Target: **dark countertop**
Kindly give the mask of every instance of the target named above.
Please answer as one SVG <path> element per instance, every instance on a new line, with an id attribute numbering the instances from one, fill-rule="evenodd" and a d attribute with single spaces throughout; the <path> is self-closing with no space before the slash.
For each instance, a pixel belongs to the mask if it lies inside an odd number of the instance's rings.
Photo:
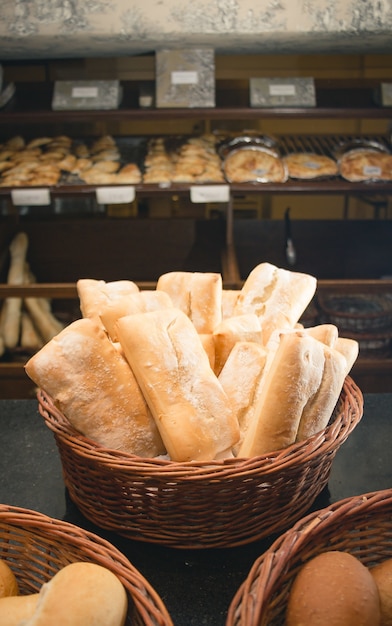
<path id="1" fill-rule="evenodd" d="M 103 536 L 119 548 L 152 585 L 165 603 L 175 626 L 224 626 L 228 607 L 237 589 L 246 577 L 253 562 L 268 546 L 273 538 L 253 543 L 243 547 L 227 549 L 180 550 L 129 540 L 99 529 L 83 517 L 67 495 L 63 481 L 60 461 L 53 435 L 38 412 L 36 400 L 0 400 L 0 502 L 6 504 L 35 510 L 55 518 L 66 520 Z M 318 497 L 311 509 L 321 508 L 346 497 L 392 487 L 392 394 L 364 394 L 364 416 L 348 439 L 338 451 L 334 460 L 328 485 Z"/>

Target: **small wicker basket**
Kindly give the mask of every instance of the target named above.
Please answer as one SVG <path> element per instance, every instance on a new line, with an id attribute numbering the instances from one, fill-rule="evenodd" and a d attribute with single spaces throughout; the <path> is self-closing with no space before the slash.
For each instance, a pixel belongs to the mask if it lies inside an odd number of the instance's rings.
<path id="1" fill-rule="evenodd" d="M 349 331 L 359 333 L 379 333 L 387 330 L 392 331 L 392 301 L 386 295 L 380 294 L 366 294 L 360 293 L 352 294 L 320 293 L 318 296 L 318 304 L 327 321 L 336 325 L 342 333 Z"/>
<path id="2" fill-rule="evenodd" d="M 328 427 L 311 438 L 279 451 L 249 459 L 230 459 L 222 461 L 178 463 L 158 458 L 147 459 L 104 448 L 78 433 L 42 389 L 38 393 L 38 408 L 48 427 L 53 431 L 62 463 L 64 480 L 71 499 L 78 507 L 85 517 L 101 528 L 113 531 L 128 538 L 179 548 L 208 548 L 239 546 L 282 531 L 307 512 L 315 499 L 328 482 L 332 463 L 337 451 L 361 419 L 363 411 L 363 394 L 348 376 Z"/>
<path id="3" fill-rule="evenodd" d="M 345 499 L 306 516 L 277 539 L 268 550 L 255 561 L 246 579 L 237 592 L 232 601 L 227 614 L 226 626 L 283 626 L 285 622 L 285 614 L 291 586 L 301 566 L 315 556 L 326 550 L 340 550 L 348 552 L 359 558 L 368 567 L 392 557 L 392 488 Z"/>
<path id="4" fill-rule="evenodd" d="M 43 584 L 52 578 L 56 572 L 69 563 L 77 561 L 90 561 L 106 567 L 117 575 L 127 591 L 128 601 L 127 626 L 173 626 L 173 623 L 161 599 L 151 586 L 125 556 L 107 541 L 70 523 L 55 519 L 31 510 L 0 504 L 0 558 L 5 560 L 15 574 L 22 595 L 37 593 Z"/>

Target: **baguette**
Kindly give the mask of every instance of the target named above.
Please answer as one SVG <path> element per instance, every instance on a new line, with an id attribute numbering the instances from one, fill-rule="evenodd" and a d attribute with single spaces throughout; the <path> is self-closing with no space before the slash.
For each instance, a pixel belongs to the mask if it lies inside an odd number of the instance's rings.
<path id="1" fill-rule="evenodd" d="M 240 439 L 233 447 L 233 453 L 236 455 L 242 443 L 244 435 L 248 428 L 254 412 L 254 408 L 257 402 L 267 356 L 267 352 L 264 347 L 254 342 L 240 341 L 235 344 L 228 357 L 219 375 L 219 380 L 230 401 L 238 421 L 240 430 Z"/>
<path id="2" fill-rule="evenodd" d="M 324 344 L 323 346 L 325 359 L 322 377 L 319 388 L 304 406 L 299 425 L 296 440 L 301 441 L 319 432 L 327 426 L 339 397 L 346 376 L 347 364 L 345 357 L 338 351 Z"/>
<path id="3" fill-rule="evenodd" d="M 180 462 L 193 460 L 204 461 L 214 459 L 216 455 L 231 448 L 239 438 L 239 427 L 228 398 L 211 368 L 207 354 L 203 347 L 200 337 L 188 316 L 177 308 L 172 308 L 141 314 L 137 314 L 120 318 L 117 323 L 117 332 L 121 345 L 154 417 L 171 460 Z"/>
<path id="4" fill-rule="evenodd" d="M 166 452 L 154 421 L 128 363 L 112 343 L 102 328 L 90 318 L 75 320 L 29 359 L 25 366 L 26 373 L 36 384 L 52 396 L 55 404 L 67 417 L 76 430 L 103 446 L 144 457 L 153 457 Z"/>
<path id="5" fill-rule="evenodd" d="M 174 306 L 186 314 L 190 319 L 199 333 L 206 334 L 213 332 L 214 328 L 219 324 L 222 318 L 222 278 L 220 274 L 208 272 L 171 272 L 161 275 L 157 282 L 156 289 L 167 293 L 170 297 Z"/>
<path id="6" fill-rule="evenodd" d="M 216 327 L 213 333 L 215 348 L 215 362 L 214 371 L 218 377 L 234 345 L 239 341 L 251 341 L 261 344 L 263 338 L 261 325 L 258 316 L 252 313 L 239 315 L 224 320 Z"/>
<path id="7" fill-rule="evenodd" d="M 65 326 L 51 313 L 49 302 L 47 299 L 41 298 L 28 297 L 23 300 L 27 310 L 32 320 L 34 325 L 45 343 L 49 341 L 59 333 Z"/>
<path id="8" fill-rule="evenodd" d="M 263 377 L 262 386 L 252 419 L 244 436 L 242 444 L 238 452 L 239 457 L 251 457 L 267 453 L 284 448 L 295 442 L 302 413 L 307 402 L 317 391 L 320 385 L 324 368 L 324 349 L 323 344 L 309 335 L 296 333 L 283 333 L 277 350 Z"/>
<path id="9" fill-rule="evenodd" d="M 102 308 L 109 302 L 118 300 L 130 294 L 136 293 L 140 290 L 134 281 L 123 280 L 108 282 L 103 280 L 89 279 L 79 279 L 76 284 L 80 305 L 81 313 L 83 317 L 95 319 L 99 321 Z"/>
<path id="10" fill-rule="evenodd" d="M 118 577 L 110 570 L 103 566 L 89 562 L 74 562 L 65 566 L 56 573 L 50 581 L 42 585 L 36 607 L 32 616 L 24 622 L 24 626 L 70 626 L 124 626 L 127 613 L 128 601 L 125 589 Z"/>
<path id="11" fill-rule="evenodd" d="M 127 295 L 117 300 L 107 302 L 101 306 L 100 318 L 104 326 L 110 337 L 114 342 L 118 341 L 115 329 L 115 324 L 120 317 L 136 313 L 143 313 L 164 308 L 174 307 L 168 294 L 163 291 L 149 291 L 145 290 Z"/>
<path id="12" fill-rule="evenodd" d="M 235 316 L 247 313 L 254 313 L 259 317 L 263 332 L 263 343 L 266 345 L 273 331 L 293 328 L 298 321 L 313 297 L 316 289 L 317 281 L 315 277 L 307 274 L 278 268 L 269 263 L 261 263 L 252 270 L 245 281 L 240 292 L 234 311 Z"/>
<path id="13" fill-rule="evenodd" d="M 2 318 L 2 329 L 5 347 L 11 349 L 16 347 L 19 341 L 22 306 L 22 298 L 18 297 L 10 297 L 5 300 L 3 306 L 4 310 Z M 25 232 L 20 232 L 14 238 L 9 246 L 10 256 L 10 263 L 7 280 L 8 284 L 13 285 L 19 285 L 24 283 L 24 271 L 28 245 L 28 238 Z"/>

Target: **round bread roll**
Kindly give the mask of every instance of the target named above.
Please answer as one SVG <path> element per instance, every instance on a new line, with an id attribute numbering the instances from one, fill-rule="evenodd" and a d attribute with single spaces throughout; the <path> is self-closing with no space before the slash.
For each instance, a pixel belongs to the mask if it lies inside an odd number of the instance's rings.
<path id="1" fill-rule="evenodd" d="M 87 562 L 73 562 L 60 569 L 49 582 L 42 585 L 35 610 L 31 618 L 23 622 L 24 626 L 121 626 L 125 625 L 128 603 L 126 591 L 120 580 L 112 571 L 98 564 Z"/>
<path id="2" fill-rule="evenodd" d="M 24 621 L 31 618 L 36 608 L 39 596 L 39 592 L 34 594 L 11 596 L 0 598 L 0 624 L 3 626 L 20 626 L 26 622 Z"/>
<path id="3" fill-rule="evenodd" d="M 377 585 L 380 597 L 381 617 L 380 626 L 392 626 L 392 557 L 371 568 L 370 571 Z"/>
<path id="4" fill-rule="evenodd" d="M 306 563 L 298 573 L 291 588 L 286 613 L 286 626 L 353 626 L 378 626 L 380 622 L 380 601 L 377 586 L 373 577 L 368 568 L 352 555 L 342 551 L 328 551 L 318 555 Z"/>
<path id="5" fill-rule="evenodd" d="M 11 596 L 19 595 L 19 589 L 17 581 L 15 576 L 13 572 L 10 567 L 4 559 L 0 559 L 0 598 Z"/>

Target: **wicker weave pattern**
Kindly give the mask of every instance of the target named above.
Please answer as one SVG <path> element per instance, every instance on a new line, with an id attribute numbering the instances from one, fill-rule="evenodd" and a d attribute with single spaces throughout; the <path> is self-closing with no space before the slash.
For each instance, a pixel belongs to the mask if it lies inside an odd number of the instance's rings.
<path id="1" fill-rule="evenodd" d="M 233 599 L 227 615 L 226 626 L 283 626 L 290 587 L 301 566 L 319 553 L 328 550 L 344 550 L 356 556 L 366 565 L 370 566 L 392 557 L 392 488 L 342 500 L 330 506 L 306 516 L 275 541 L 271 547 L 255 561 L 245 581 Z"/>
<path id="2" fill-rule="evenodd" d="M 49 580 L 60 569 L 73 561 L 89 561 L 105 566 L 118 576 L 127 591 L 128 603 L 127 626 L 173 626 L 172 621 L 161 599 L 150 585 L 125 556 L 107 541 L 72 524 L 51 518 L 37 512 L 17 507 L 0 505 L 0 558 L 5 560 L 10 566 L 17 578 L 21 594 L 37 593 L 43 583 Z"/>
<path id="3" fill-rule="evenodd" d="M 102 528 L 116 532 L 128 538 L 177 547 L 198 548 L 239 546 L 286 529 L 307 511 L 328 480 L 333 459 L 338 449 L 362 417 L 363 401 L 361 392 L 352 380 L 348 377 L 331 424 L 323 431 L 305 441 L 272 454 L 249 459 L 232 459 L 224 461 L 178 463 L 160 459 L 144 459 L 100 447 L 75 431 L 67 420 L 54 406 L 50 398 L 42 391 L 38 392 L 39 409 L 49 428 L 53 431 L 62 462 L 65 483 L 71 498 L 86 517 Z"/>

